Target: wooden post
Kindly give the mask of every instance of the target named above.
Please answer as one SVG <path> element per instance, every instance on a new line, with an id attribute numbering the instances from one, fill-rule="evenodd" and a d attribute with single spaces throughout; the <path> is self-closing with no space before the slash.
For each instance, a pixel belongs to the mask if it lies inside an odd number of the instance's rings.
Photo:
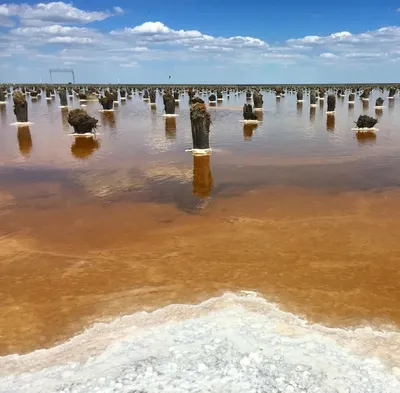
<path id="1" fill-rule="evenodd" d="M 211 121 L 210 115 L 207 111 L 205 104 L 200 102 L 195 102 L 191 107 L 190 112 L 191 128 L 192 132 L 193 148 L 196 149 L 209 149 L 209 136 Z"/>
<path id="2" fill-rule="evenodd" d="M 74 132 L 78 134 L 82 134 L 93 133 L 97 126 L 98 120 L 90 116 L 87 112 L 82 109 L 75 109 L 70 112 L 68 118 L 68 123 L 74 128 Z"/>
<path id="3" fill-rule="evenodd" d="M 28 107 L 24 94 L 20 91 L 15 91 L 13 96 L 14 106 L 14 112 L 16 116 L 17 120 L 17 122 L 19 122 L 23 123 L 28 122 Z"/>

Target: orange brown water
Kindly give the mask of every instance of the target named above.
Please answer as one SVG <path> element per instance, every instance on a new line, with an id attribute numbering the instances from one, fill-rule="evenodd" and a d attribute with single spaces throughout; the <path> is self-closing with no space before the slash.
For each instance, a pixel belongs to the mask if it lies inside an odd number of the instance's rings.
<path id="1" fill-rule="evenodd" d="M 180 103 L 176 124 L 163 120 L 160 104 L 154 112 L 137 97 L 118 107 L 113 115 L 98 113 L 98 103 L 88 104 L 87 110 L 101 120 L 98 140 L 77 141 L 69 136 L 65 116 L 55 103 L 31 103 L 31 119 L 35 124 L 23 132 L 7 125 L 13 120 L 10 104 L 1 114 L 3 127 L 0 136 L 0 354 L 20 353 L 51 346 L 72 336 L 95 321 L 140 310 L 150 310 L 173 303 L 193 303 L 230 290 L 253 290 L 280 304 L 282 308 L 330 326 L 400 324 L 400 276 L 400 198 L 398 164 L 398 109 L 389 107 L 382 114 L 377 138 L 357 139 L 351 131 L 352 123 L 363 109 L 361 103 L 351 110 L 340 100 L 333 125 L 320 108 L 310 113 L 307 102 L 300 109 L 290 95 L 277 103 L 273 96 L 265 95 L 264 122 L 254 129 L 239 123 L 241 113 L 235 109 L 244 101 L 244 94 L 209 110 L 213 120 L 211 157 L 193 157 L 183 151 L 191 144 L 187 101 Z"/>

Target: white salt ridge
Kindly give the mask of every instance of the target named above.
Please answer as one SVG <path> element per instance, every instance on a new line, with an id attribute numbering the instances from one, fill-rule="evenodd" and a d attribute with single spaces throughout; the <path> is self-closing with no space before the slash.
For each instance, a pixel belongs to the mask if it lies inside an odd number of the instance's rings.
<path id="1" fill-rule="evenodd" d="M 332 329 L 317 325 L 308 325 L 306 321 L 288 313 L 282 312 L 275 306 L 249 292 L 247 296 L 228 294 L 212 299 L 197 306 L 173 305 L 151 313 L 142 312 L 120 318 L 108 324 L 96 324 L 82 334 L 61 345 L 48 350 L 40 350 L 27 355 L 12 355 L 0 358 L 0 392 L 27 392 L 31 393 L 62 392 L 74 393 L 109 392 L 216 392 L 242 393 L 263 392 L 376 393 L 398 393 L 400 389 L 400 333 L 379 332 L 369 328 L 361 328 L 353 330 Z"/>

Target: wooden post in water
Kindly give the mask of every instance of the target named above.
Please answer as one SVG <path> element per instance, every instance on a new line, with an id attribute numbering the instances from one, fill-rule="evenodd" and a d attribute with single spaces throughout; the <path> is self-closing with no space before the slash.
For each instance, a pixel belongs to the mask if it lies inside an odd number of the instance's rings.
<path id="1" fill-rule="evenodd" d="M 60 106 L 63 107 L 68 107 L 67 94 L 65 89 L 61 89 L 59 93 L 60 102 Z"/>
<path id="2" fill-rule="evenodd" d="M 2 88 L 0 86 L 0 104 L 5 104 L 6 102 L 6 97 L 4 92 Z"/>
<path id="3" fill-rule="evenodd" d="M 317 105 L 317 97 L 315 91 L 312 91 L 310 94 L 310 106 L 312 107 L 316 107 Z"/>
<path id="4" fill-rule="evenodd" d="M 107 91 L 105 91 L 105 95 L 104 96 L 99 98 L 99 102 L 104 110 L 113 110 L 114 104 L 114 97 Z"/>
<path id="5" fill-rule="evenodd" d="M 24 94 L 20 91 L 15 91 L 13 95 L 14 107 L 14 113 L 16 116 L 17 122 L 21 123 L 25 123 L 28 122 L 28 107 Z"/>
<path id="6" fill-rule="evenodd" d="M 87 112 L 82 109 L 75 109 L 70 112 L 68 118 L 68 123 L 73 127 L 76 134 L 84 134 L 93 133 L 97 126 L 98 120 L 90 116 Z"/>
<path id="7" fill-rule="evenodd" d="M 253 97 L 254 109 L 257 110 L 262 110 L 263 106 L 263 97 L 261 93 L 257 90 L 256 89 L 253 93 Z"/>
<path id="8" fill-rule="evenodd" d="M 303 92 L 302 90 L 298 90 L 297 93 L 297 101 L 298 103 L 302 103 L 303 101 Z"/>
<path id="9" fill-rule="evenodd" d="M 336 103 L 336 99 L 335 95 L 331 94 L 328 97 L 327 109 L 327 113 L 329 114 L 333 114 L 335 111 Z"/>
<path id="10" fill-rule="evenodd" d="M 247 121 L 251 120 L 256 121 L 257 119 L 257 117 L 253 111 L 252 105 L 250 104 L 244 104 L 243 109 L 243 117 L 245 121 Z"/>
<path id="11" fill-rule="evenodd" d="M 205 104 L 201 102 L 196 102 L 191 106 L 190 111 L 191 128 L 192 132 L 193 149 L 205 150 L 210 148 L 209 143 L 209 136 L 211 123 L 211 119 L 210 115 L 207 111 Z"/>
<path id="12" fill-rule="evenodd" d="M 163 95 L 163 100 L 165 112 L 166 115 L 175 115 L 175 101 L 171 93 L 168 92 Z"/>

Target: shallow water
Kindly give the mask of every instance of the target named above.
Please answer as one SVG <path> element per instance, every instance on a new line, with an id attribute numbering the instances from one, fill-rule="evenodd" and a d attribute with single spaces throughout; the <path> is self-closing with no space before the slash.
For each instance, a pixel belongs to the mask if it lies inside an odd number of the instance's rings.
<path id="1" fill-rule="evenodd" d="M 44 99 L 29 103 L 31 127 L 18 130 L 9 124 L 15 121 L 11 101 L 0 112 L 0 338 L 0 354 L 25 353 L 62 343 L 97 321 L 108 321 L 120 315 L 153 310 L 172 304 L 201 302 L 228 291 L 252 290 L 280 306 L 282 317 L 291 313 L 332 329 L 370 326 L 377 331 L 397 332 L 400 321 L 400 301 L 399 188 L 399 102 L 386 102 L 380 117 L 376 138 L 357 139 L 352 128 L 359 114 L 375 115 L 374 102 L 379 93 L 375 90 L 367 108 L 360 100 L 350 109 L 346 99 L 338 99 L 334 122 L 320 105 L 310 111 L 308 100 L 299 106 L 293 94 L 277 100 L 272 94 L 264 93 L 263 121 L 256 127 L 240 123 L 245 94 L 233 95 L 209 109 L 212 118 L 211 141 L 213 152 L 210 157 L 194 157 L 185 151 L 191 144 L 188 96 L 181 96 L 176 119 L 164 119 L 160 95 L 155 111 L 137 95 L 119 104 L 114 113 L 100 113 L 100 104 L 88 101 L 86 110 L 100 120 L 97 139 L 74 138 L 66 120 L 67 112 L 59 109 L 57 101 L 48 102 Z M 398 391 L 397 359 L 391 355 L 399 350 L 397 338 L 388 344 L 383 338 L 380 353 L 357 353 L 351 331 L 340 330 L 349 337 L 338 344 L 326 368 L 338 370 L 335 362 L 358 364 L 364 358 L 377 357 L 384 367 L 374 378 L 367 370 L 361 377 L 378 383 L 372 391 Z M 259 319 L 267 335 L 264 344 L 271 343 L 269 313 L 258 317 L 244 311 L 231 315 L 229 306 L 225 314 L 207 317 L 212 326 L 222 319 L 232 317 L 232 326 L 247 318 L 252 321 Z M 202 320 L 189 320 L 181 325 L 172 323 L 171 330 L 185 342 L 189 336 L 184 332 Z M 348 391 L 363 391 L 357 377 L 349 377 Z M 307 339 L 326 345 L 324 333 L 316 332 Z M 13 373 L 14 358 L 0 358 L 5 369 Z M 276 350 L 287 351 L 298 339 L 292 338 Z M 295 324 L 289 317 L 281 327 L 285 331 Z M 157 356 L 153 368 L 169 366 Z M 301 351 L 316 359 L 314 350 L 305 347 Z M 234 329 L 235 334 L 257 334 L 247 326 L 246 333 Z M 61 361 L 75 361 L 73 350 Z M 134 349 L 141 345 L 141 339 L 129 342 Z M 275 373 L 264 373 L 263 384 Z M 33 354 L 31 359 L 40 366 L 42 361 Z M 212 338 L 199 335 L 199 343 Z M 80 103 L 72 99 L 71 106 L 78 107 Z M 221 327 L 220 336 L 230 335 Z"/>

